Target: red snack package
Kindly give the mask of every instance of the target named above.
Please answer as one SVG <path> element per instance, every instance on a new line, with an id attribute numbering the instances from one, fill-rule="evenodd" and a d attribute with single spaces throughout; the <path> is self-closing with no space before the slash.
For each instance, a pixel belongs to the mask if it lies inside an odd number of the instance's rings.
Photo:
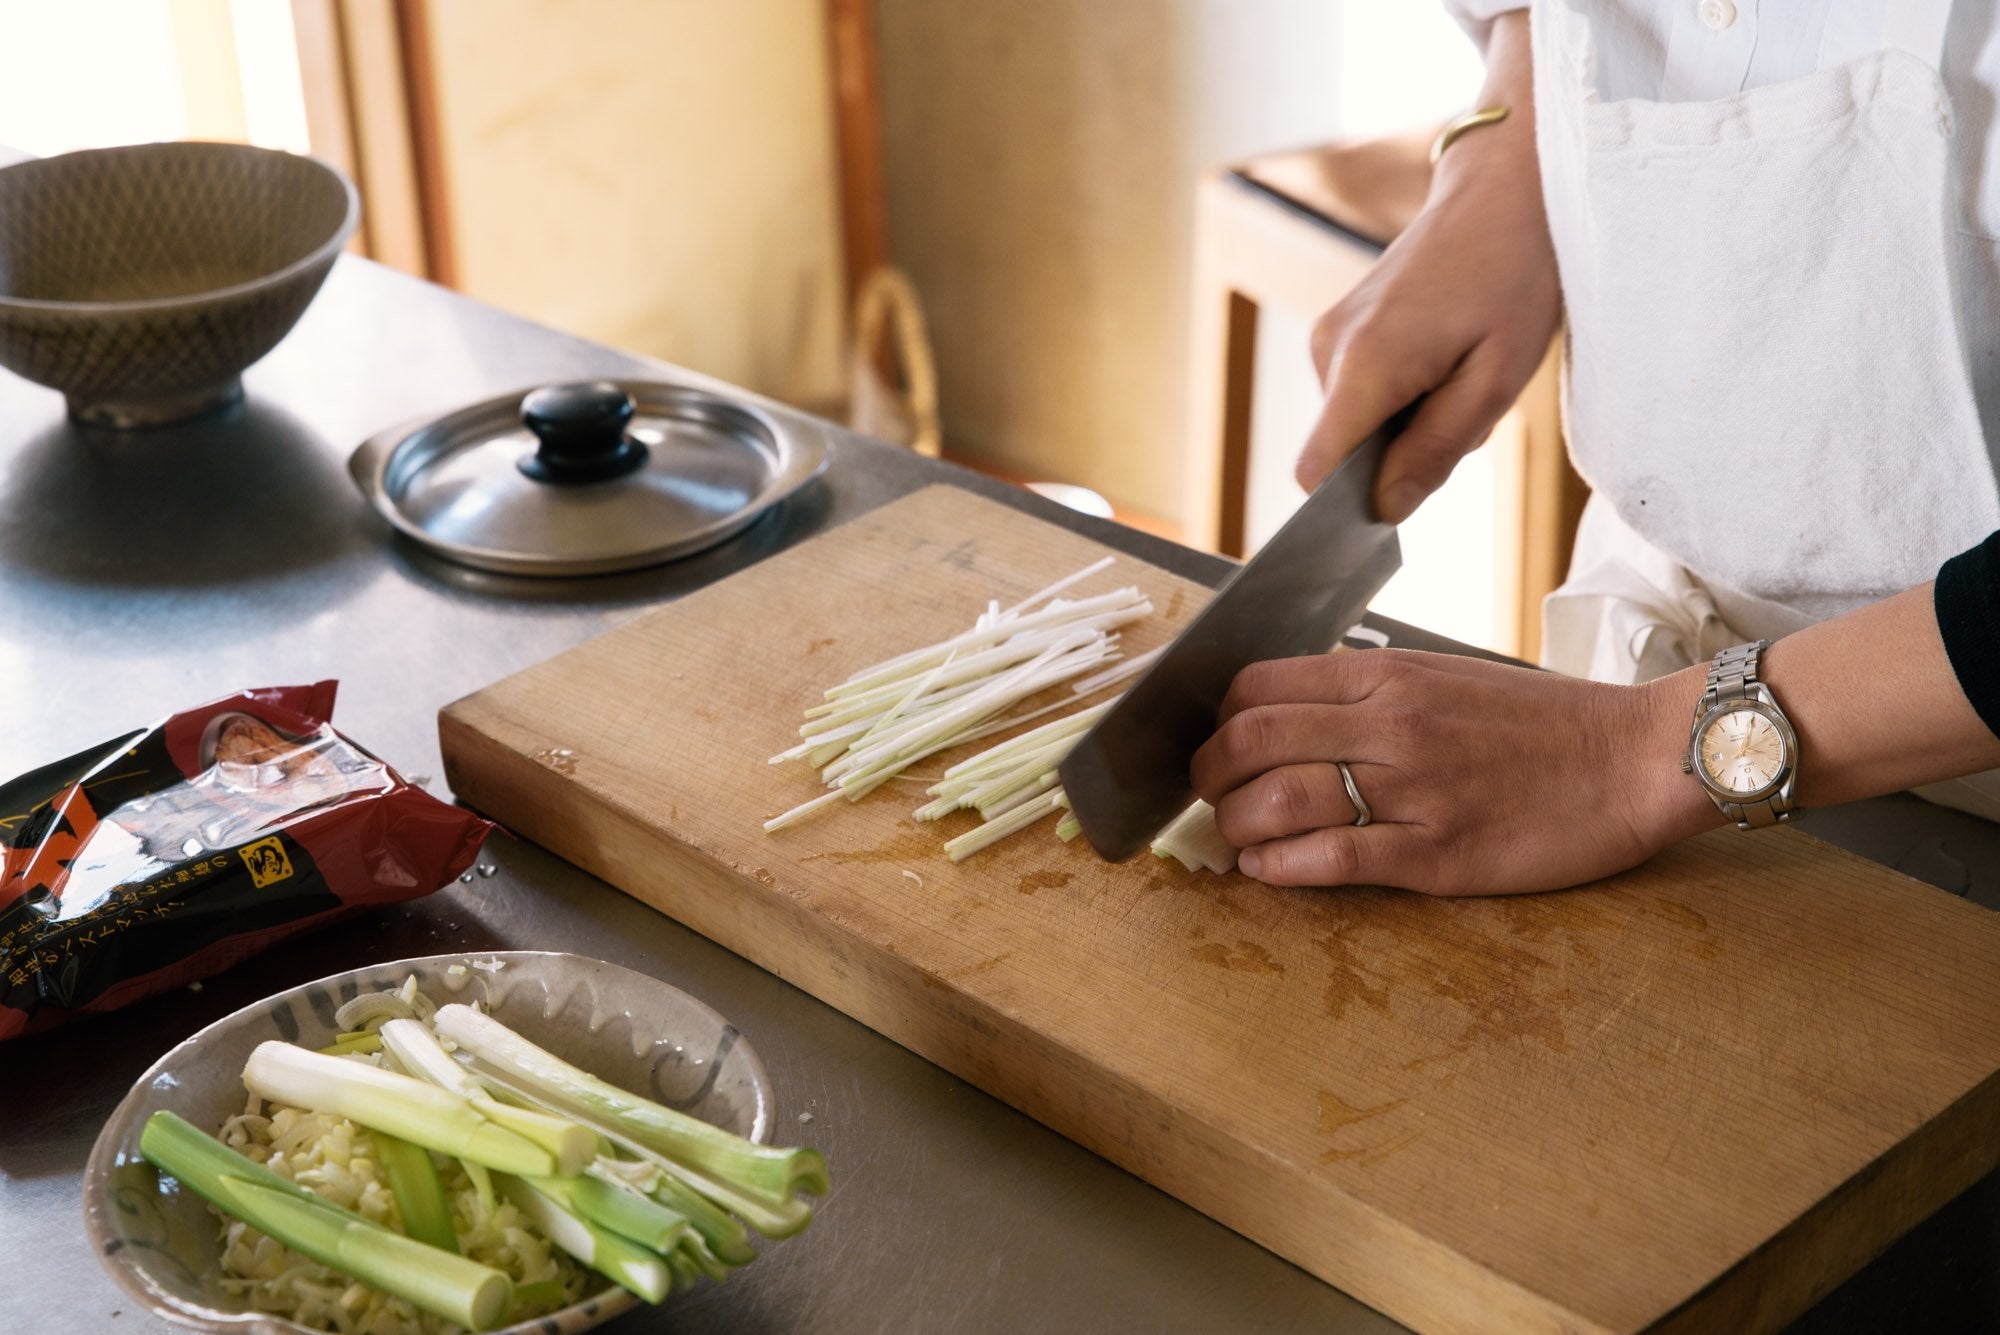
<path id="1" fill-rule="evenodd" d="M 184 713 L 0 784 L 0 1040 L 58 1024 L 83 1013 L 112 1010 L 170 988 L 211 976 L 272 943 L 365 907 L 417 898 L 447 884 L 468 867 L 492 825 L 419 790 L 328 725 L 337 682 L 250 690 Z"/>

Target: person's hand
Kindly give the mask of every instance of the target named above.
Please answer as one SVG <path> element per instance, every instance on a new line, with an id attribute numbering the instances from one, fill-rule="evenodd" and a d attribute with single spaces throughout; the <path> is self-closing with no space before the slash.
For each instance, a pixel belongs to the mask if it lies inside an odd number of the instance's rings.
<path id="1" fill-rule="evenodd" d="M 1310 491 L 1384 421 L 1421 398 L 1423 402 L 1386 453 L 1376 486 L 1376 509 L 1388 522 L 1400 522 L 1445 481 L 1459 460 L 1479 444 L 1515 400 L 1546 354 L 1560 317 L 1560 292 L 1535 158 L 1525 15 L 1512 14 L 1496 25 L 1489 49 L 1489 97 L 1512 108 L 1508 120 L 1467 134 L 1444 154 L 1425 207 L 1356 288 L 1320 318 L 1312 334 L 1312 354 L 1325 396 L 1325 405 L 1296 462 L 1298 483 Z"/>
<path id="2" fill-rule="evenodd" d="M 1383 649 L 1256 663 L 1238 675 L 1220 711 L 1218 731 L 1192 761 L 1193 788 L 1215 807 L 1218 830 L 1240 852 L 1240 870 L 1269 884 L 1297 886 L 1384 885 L 1443 895 L 1524 892 L 1572 886 L 1629 868 L 1668 844 L 1722 822 L 1717 809 L 1679 765 L 1701 684 L 1700 667 L 1639 687 L 1615 686 L 1468 658 Z M 1346 762 L 1373 823 L 1359 828 L 1334 761 Z"/>

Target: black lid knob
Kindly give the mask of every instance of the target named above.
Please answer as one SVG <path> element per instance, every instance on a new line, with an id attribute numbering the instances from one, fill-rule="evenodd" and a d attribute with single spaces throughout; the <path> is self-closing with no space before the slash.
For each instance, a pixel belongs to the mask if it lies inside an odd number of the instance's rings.
<path id="1" fill-rule="evenodd" d="M 610 380 L 541 387 L 524 396 L 520 410 L 521 421 L 539 440 L 537 453 L 521 458 L 516 465 L 523 474 L 539 482 L 561 484 L 597 482 L 625 475 L 641 467 L 647 456 L 646 446 L 624 434 L 635 412 L 630 395 Z"/>

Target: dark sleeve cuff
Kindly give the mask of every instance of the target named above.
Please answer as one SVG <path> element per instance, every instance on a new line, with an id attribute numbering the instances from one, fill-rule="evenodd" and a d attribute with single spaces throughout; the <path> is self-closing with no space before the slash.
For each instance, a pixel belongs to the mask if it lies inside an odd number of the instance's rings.
<path id="1" fill-rule="evenodd" d="M 2000 737 L 2000 531 L 1977 546 L 1944 562 L 1934 583 L 1934 609 L 1948 659 L 1962 689 L 1988 729 Z"/>

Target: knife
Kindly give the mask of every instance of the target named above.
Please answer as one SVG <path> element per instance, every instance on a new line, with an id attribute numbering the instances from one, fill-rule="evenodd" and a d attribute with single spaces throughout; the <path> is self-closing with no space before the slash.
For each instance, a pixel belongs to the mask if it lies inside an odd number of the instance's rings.
<path id="1" fill-rule="evenodd" d="M 1375 517 L 1371 497 L 1382 453 L 1405 419 L 1401 414 L 1365 441 L 1317 488 L 1255 557 L 1239 569 L 1118 703 L 1087 733 L 1059 766 L 1060 782 L 1091 846 L 1105 859 L 1120 862 L 1145 846 L 1192 801 L 1189 768 L 1193 754 L 1214 732 L 1218 708 L 1238 671 L 1253 662 L 1329 651 L 1402 563 L 1396 528 Z"/>

